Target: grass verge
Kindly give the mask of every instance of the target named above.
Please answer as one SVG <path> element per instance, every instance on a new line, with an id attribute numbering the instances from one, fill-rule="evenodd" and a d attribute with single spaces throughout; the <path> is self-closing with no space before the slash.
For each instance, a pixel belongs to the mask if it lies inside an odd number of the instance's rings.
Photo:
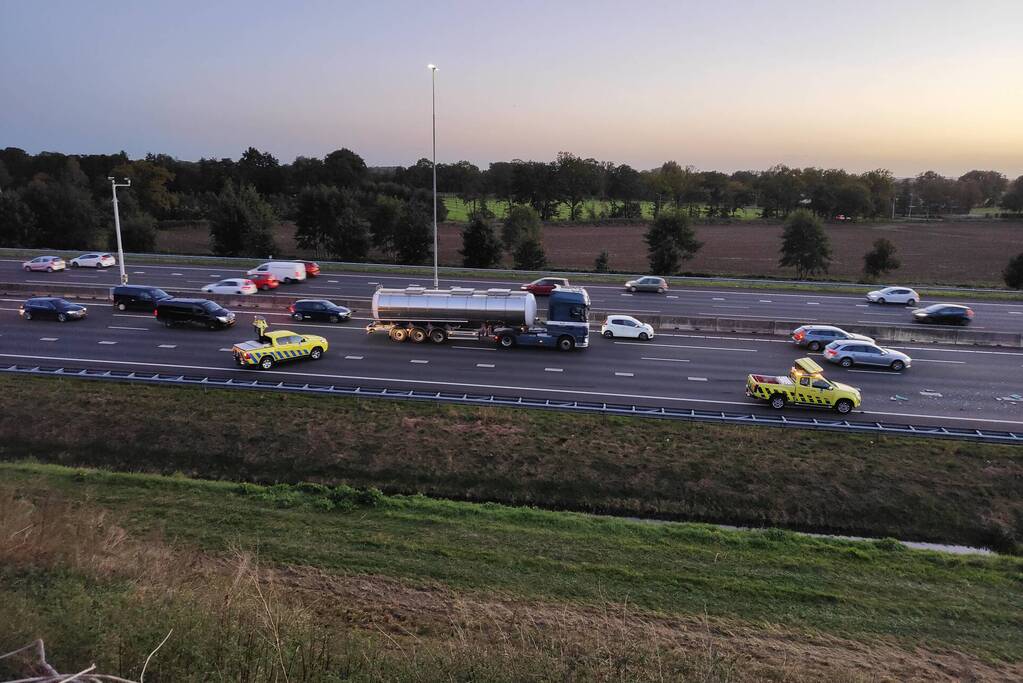
<path id="1" fill-rule="evenodd" d="M 309 481 L 330 485 L 375 486 L 387 492 L 678 520 L 687 520 L 987 546 L 1014 553 L 1023 534 L 1023 451 L 1017 447 L 944 440 L 886 437 L 568 414 L 542 411 L 235 391 L 104 383 L 86 380 L 0 376 L 0 392 L 14 398 L 0 415 L 0 459 L 35 457 L 53 463 L 267 483 Z"/>
<path id="2" fill-rule="evenodd" d="M 43 634 L 50 650 L 72 661 L 99 661 L 108 673 L 130 674 L 170 627 L 176 631 L 146 680 L 270 679 L 280 670 L 291 670 L 290 680 L 869 680 L 918 677 L 926 667 L 937 677 L 1003 681 L 1021 674 L 1023 593 L 1018 590 L 1023 561 L 1007 557 L 961 557 L 907 550 L 895 541 L 851 542 L 800 537 L 782 531 L 735 532 L 689 524 L 654 525 L 580 515 L 305 486 L 272 488 L 21 463 L 0 465 L 0 592 L 9 626 L 0 636 L 4 648 Z"/>

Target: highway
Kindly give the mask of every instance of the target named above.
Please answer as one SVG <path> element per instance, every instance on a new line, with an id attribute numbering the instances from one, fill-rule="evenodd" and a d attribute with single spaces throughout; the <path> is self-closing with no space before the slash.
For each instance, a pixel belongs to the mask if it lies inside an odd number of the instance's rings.
<path id="1" fill-rule="evenodd" d="M 912 325 L 911 309 L 904 306 L 868 304 L 862 295 L 792 293 L 767 290 L 696 288 L 674 288 L 666 294 L 644 293 L 627 294 L 618 284 L 586 284 L 595 310 L 639 316 L 659 314 L 698 317 L 721 317 L 757 320 L 789 320 L 811 323 L 878 325 Z M 333 298 L 368 302 L 376 286 L 403 287 L 411 284 L 431 286 L 433 279 L 403 275 L 352 273 L 324 271 L 320 276 L 300 284 L 280 287 L 275 293 L 324 298 Z M 244 276 L 244 269 L 203 266 L 136 264 L 127 267 L 130 283 L 156 286 L 179 292 L 198 292 L 202 286 L 224 278 Z M 0 281 L 49 285 L 55 282 L 82 285 L 115 285 L 118 280 L 117 267 L 103 271 L 73 270 L 53 273 L 21 271 L 20 261 L 0 260 Z M 951 300 L 947 302 L 970 305 L 977 314 L 970 329 L 992 332 L 1023 333 L 1023 301 L 1001 302 Z M 458 286 L 484 288 L 495 287 L 517 288 L 529 279 L 455 279 L 443 278 L 440 287 Z M 942 302 L 925 299 L 922 305 Z"/>
<path id="2" fill-rule="evenodd" d="M 65 323 L 21 320 L 16 311 L 21 300 L 5 296 L 0 302 L 0 363 L 156 371 L 195 375 L 450 391 L 770 414 L 774 411 L 744 396 L 744 382 L 748 372 L 785 374 L 794 359 L 807 354 L 782 338 L 750 335 L 661 334 L 649 343 L 604 339 L 594 332 L 589 349 L 566 353 L 543 349 L 498 349 L 489 343 L 457 339 L 446 345 L 393 343 L 384 336 L 364 333 L 365 313 L 341 325 L 294 323 L 285 312 L 261 312 L 274 326 L 326 336 L 331 348 L 321 361 L 297 361 L 266 372 L 237 368 L 229 351 L 233 343 L 252 338 L 251 313 L 239 313 L 239 325 L 225 331 L 185 328 L 167 329 L 146 313 L 118 313 L 109 303 L 83 302 L 90 308 L 87 320 Z M 828 377 L 862 388 L 864 404 L 850 419 L 1020 431 L 1023 427 L 1023 401 L 1010 398 L 1023 393 L 1023 351 L 983 347 L 926 345 L 897 346 L 913 357 L 913 367 L 903 373 L 861 368 L 845 369 L 824 363 Z M 289 293 L 305 292 L 351 298 L 346 292 L 359 292 L 368 299 L 374 283 L 407 284 L 410 279 L 326 274 L 310 283 L 286 288 Z M 143 266 L 134 268 L 133 281 L 182 289 L 173 282 L 192 284 L 232 275 L 222 269 Z M 116 269 L 101 273 L 34 274 L 27 279 L 49 282 L 59 279 L 110 284 L 117 278 Z M 792 416 L 834 417 L 834 413 L 787 407 Z M 597 295 L 613 302 L 616 290 L 598 288 Z M 627 304 L 620 310 L 642 314 Z"/>

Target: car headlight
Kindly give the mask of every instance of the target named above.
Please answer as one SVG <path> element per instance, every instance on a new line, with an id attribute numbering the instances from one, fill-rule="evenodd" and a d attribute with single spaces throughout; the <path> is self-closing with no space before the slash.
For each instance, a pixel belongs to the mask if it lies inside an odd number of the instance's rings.
<path id="1" fill-rule="evenodd" d="M 226 323 L 230 320 L 228 316 L 218 316 L 217 319 L 219 322 Z"/>

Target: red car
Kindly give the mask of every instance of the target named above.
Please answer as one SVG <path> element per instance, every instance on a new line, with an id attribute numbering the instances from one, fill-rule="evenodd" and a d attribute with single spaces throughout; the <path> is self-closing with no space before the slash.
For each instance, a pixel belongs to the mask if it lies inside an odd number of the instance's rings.
<path id="1" fill-rule="evenodd" d="M 309 261 L 303 261 L 305 268 L 307 277 L 317 277 L 320 273 L 320 269 L 319 265 L 315 262 Z"/>
<path id="2" fill-rule="evenodd" d="M 563 278 L 549 277 L 541 278 L 525 285 L 522 285 L 520 289 L 538 295 L 548 295 L 559 287 L 568 287 L 569 283 L 567 279 Z"/>
<path id="3" fill-rule="evenodd" d="M 257 273 L 249 276 L 248 278 L 256 285 L 259 290 L 265 291 L 277 288 L 280 283 L 276 276 L 268 272 Z"/>

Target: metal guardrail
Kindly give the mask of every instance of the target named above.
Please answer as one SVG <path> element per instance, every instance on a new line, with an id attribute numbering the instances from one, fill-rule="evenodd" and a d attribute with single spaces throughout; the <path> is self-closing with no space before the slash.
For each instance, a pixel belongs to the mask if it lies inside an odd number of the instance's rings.
<path id="1" fill-rule="evenodd" d="M 986 442 L 1023 444 L 1023 432 L 877 422 L 858 422 L 841 419 L 832 419 L 656 407 L 620 404 L 452 392 L 374 388 L 328 384 L 219 378 L 199 375 L 15 364 L 1 367 L 0 372 L 23 375 L 73 377 L 82 379 L 250 390 L 256 390 L 387 399 L 427 401 L 487 406 L 531 408 L 581 413 L 734 424 L 743 424 L 860 433 L 874 433 L 956 439 Z"/>

